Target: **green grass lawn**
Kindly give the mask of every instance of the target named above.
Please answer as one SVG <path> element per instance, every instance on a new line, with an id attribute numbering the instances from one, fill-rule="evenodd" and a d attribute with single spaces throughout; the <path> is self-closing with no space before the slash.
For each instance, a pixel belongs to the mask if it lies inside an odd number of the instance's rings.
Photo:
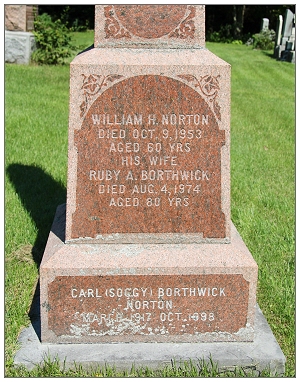
<path id="1" fill-rule="evenodd" d="M 295 376 L 295 65 L 274 60 L 269 52 L 260 51 L 244 46 L 207 43 L 207 48 L 232 65 L 231 134 L 231 201 L 232 219 L 258 265 L 259 273 L 257 300 L 287 359 L 286 376 Z M 26 66 L 6 64 L 5 69 L 5 272 L 5 336 L 6 376 L 59 376 L 67 375 L 86 376 L 85 372 L 79 370 L 64 374 L 55 363 L 31 372 L 12 368 L 19 332 L 30 323 L 28 315 L 38 277 L 38 269 L 57 205 L 65 202 L 66 194 L 68 116 L 69 90 L 69 65 L 55 67 L 45 66 Z M 199 369 L 188 366 L 157 372 L 146 370 L 132 374 L 143 376 L 190 376 L 199 375 Z M 76 43 L 83 49 L 93 44 L 93 32 L 75 34 Z M 118 375 L 110 369 L 106 373 L 112 375 Z M 98 371 L 88 375 L 104 375 Z"/>

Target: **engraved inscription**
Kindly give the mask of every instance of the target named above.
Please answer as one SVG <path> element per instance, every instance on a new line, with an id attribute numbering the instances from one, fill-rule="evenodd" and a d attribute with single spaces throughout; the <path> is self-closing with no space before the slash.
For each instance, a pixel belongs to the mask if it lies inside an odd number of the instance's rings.
<path id="1" fill-rule="evenodd" d="M 106 336 L 137 334 L 138 335 L 177 334 L 175 335 L 220 332 L 235 333 L 246 325 L 249 285 L 242 275 L 193 275 L 169 276 L 165 275 L 155 276 L 146 275 L 140 276 L 130 276 L 125 277 L 119 276 L 59 276 L 49 286 L 50 305 L 61 315 L 55 314 L 53 308 L 49 313 L 49 326 L 56 334 Z"/>
<path id="2" fill-rule="evenodd" d="M 204 237 L 225 237 L 225 219 L 221 204 L 221 148 L 225 143 L 225 132 L 219 129 L 215 115 L 210 106 L 200 94 L 184 83 L 167 77 L 155 75 L 147 75 L 134 77 L 120 81 L 103 92 L 92 104 L 84 117 L 81 130 L 75 132 L 75 144 L 78 152 L 77 195 L 77 208 L 73 216 L 72 237 L 94 237 L 99 234 L 136 232 L 163 233 L 171 232 L 194 233 L 203 233 Z M 216 89 L 208 94 L 215 97 Z"/>

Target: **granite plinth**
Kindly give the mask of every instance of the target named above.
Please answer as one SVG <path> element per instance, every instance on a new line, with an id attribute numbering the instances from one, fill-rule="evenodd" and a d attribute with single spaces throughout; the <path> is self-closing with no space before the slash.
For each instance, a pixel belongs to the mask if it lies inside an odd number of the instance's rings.
<path id="1" fill-rule="evenodd" d="M 78 56 L 71 62 L 67 213 L 66 241 L 102 243 L 198 243 L 203 242 L 226 243 L 230 241 L 230 176 L 229 172 L 230 132 L 230 65 L 204 49 L 114 49 L 105 48 L 91 50 Z"/>
<path id="2" fill-rule="evenodd" d="M 21 31 L 25 32 L 27 31 L 26 18 L 26 10 L 27 6 L 25 5 L 5 5 L 5 29 L 11 31 Z"/>
<path id="3" fill-rule="evenodd" d="M 175 360 L 177 365 L 182 361 L 193 361 L 197 365 L 202 358 L 209 366 L 211 358 L 218 367 L 218 371 L 233 370 L 237 367 L 242 367 L 245 372 L 259 376 L 263 370 L 269 370 L 272 376 L 280 376 L 284 375 L 286 359 L 260 309 L 256 305 L 255 332 L 253 342 L 201 343 L 128 343 L 106 344 L 44 344 L 40 342 L 39 335 L 34 328 L 39 328 L 40 324 L 39 318 L 30 326 L 22 331 L 19 338 L 20 348 L 15 355 L 14 362 L 16 366 L 23 365 L 29 370 L 49 359 L 58 359 L 63 368 L 73 369 L 75 364 L 80 365 L 85 369 L 108 366 L 115 366 L 116 370 L 130 370 L 132 366 L 139 367 L 161 368 L 172 365 L 171 361 Z"/>
<path id="4" fill-rule="evenodd" d="M 22 64 L 29 64 L 30 62 L 31 55 L 36 48 L 35 39 L 34 34 L 29 32 L 13 31 L 5 31 L 5 62 L 11 63 Z"/>
<path id="5" fill-rule="evenodd" d="M 68 244 L 64 244 L 65 226 L 65 205 L 60 205 L 57 211 L 40 268 L 42 342 L 55 343 L 122 342 L 188 342 L 253 341 L 256 295 L 257 265 L 233 225 L 231 244 Z"/>

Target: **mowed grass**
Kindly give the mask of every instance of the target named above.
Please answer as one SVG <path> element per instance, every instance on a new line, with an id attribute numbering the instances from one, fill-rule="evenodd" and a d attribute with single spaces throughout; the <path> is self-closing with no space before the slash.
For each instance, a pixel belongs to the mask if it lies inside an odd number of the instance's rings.
<path id="1" fill-rule="evenodd" d="M 209 49 L 232 66 L 231 109 L 231 208 L 233 221 L 257 263 L 259 268 L 257 299 L 287 359 L 287 374 L 293 375 L 295 351 L 295 66 L 285 62 L 279 62 L 270 57 L 270 52 L 257 51 L 245 46 L 214 44 L 206 44 Z"/>
<path id="2" fill-rule="evenodd" d="M 259 276 L 257 300 L 287 359 L 286 376 L 295 376 L 295 66 L 289 63 L 279 62 L 270 57 L 270 52 L 257 51 L 245 46 L 206 43 L 207 48 L 232 65 L 231 134 L 231 199 L 232 219 L 259 266 Z M 57 205 L 65 202 L 66 194 L 68 116 L 69 112 L 69 65 L 59 67 L 6 65 L 5 70 L 5 248 L 6 252 L 5 271 L 5 332 L 6 376 L 113 376 L 119 375 L 111 369 L 87 374 L 80 369 L 72 372 L 63 372 L 55 362 L 31 372 L 13 368 L 13 357 L 17 347 L 17 339 L 20 331 L 30 323 L 28 315 L 38 278 L 38 268 L 47 239 Z M 161 371 L 144 370 L 126 373 L 132 376 L 214 376 L 204 368 L 188 365 Z M 75 35 L 77 44 L 84 48 L 94 43 L 91 32 Z"/>

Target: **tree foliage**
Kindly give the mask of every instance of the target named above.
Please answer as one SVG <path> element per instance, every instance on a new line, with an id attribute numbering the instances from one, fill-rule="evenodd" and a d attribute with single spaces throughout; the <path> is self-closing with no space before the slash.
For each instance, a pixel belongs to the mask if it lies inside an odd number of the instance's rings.
<path id="1" fill-rule="evenodd" d="M 55 21 L 59 19 L 63 21 L 68 28 L 75 30 L 94 29 L 95 5 L 39 5 L 38 10 L 39 14 L 46 13 L 50 15 L 53 21 Z"/>
<path id="2" fill-rule="evenodd" d="M 272 5 L 206 5 L 205 9 L 206 19 L 206 39 L 210 41 L 210 36 L 214 33 L 221 33 L 222 37 L 226 39 L 242 39 L 246 40 L 253 35 L 260 32 L 261 22 L 263 18 L 268 18 L 270 29 L 276 30 L 277 20 L 280 13 L 283 17 L 287 8 L 295 13 L 295 5 L 282 5 L 274 4 Z M 54 21 L 60 19 L 65 23 L 68 28 L 72 28 L 73 30 L 94 29 L 94 21 L 95 5 L 39 5 L 39 14 L 48 13 Z"/>
<path id="3" fill-rule="evenodd" d="M 260 31 L 262 19 L 267 17 L 269 20 L 269 28 L 275 30 L 277 25 L 278 16 L 281 15 L 284 17 L 286 10 L 290 9 L 294 14 L 295 10 L 295 5 L 279 5 L 206 5 L 205 9 L 206 15 L 206 39 L 209 40 L 218 33 L 221 40 L 225 41 L 231 39 L 242 39 L 245 41 L 254 34 L 259 33 Z"/>
<path id="4" fill-rule="evenodd" d="M 66 26 L 58 19 L 53 22 L 49 14 L 44 13 L 41 15 L 37 16 L 34 22 L 34 33 L 37 46 L 37 49 L 33 52 L 31 57 L 32 61 L 38 64 L 45 64 L 52 65 L 63 64 L 65 59 L 71 55 L 74 48 L 71 41 L 70 33 Z"/>

